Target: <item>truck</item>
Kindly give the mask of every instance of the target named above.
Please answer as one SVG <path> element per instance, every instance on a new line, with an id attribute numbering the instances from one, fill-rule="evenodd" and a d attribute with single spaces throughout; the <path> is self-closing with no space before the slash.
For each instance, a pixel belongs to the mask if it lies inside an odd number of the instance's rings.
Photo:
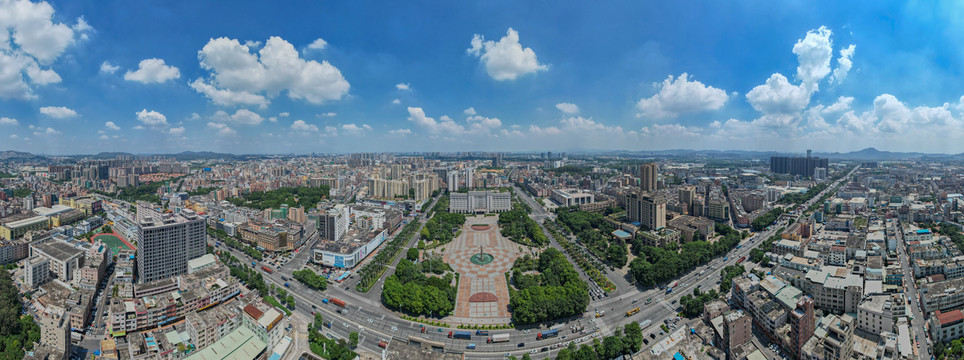
<path id="1" fill-rule="evenodd" d="M 262 266 L 261 269 L 267 273 L 272 273 L 273 271 L 272 269 L 266 266 Z"/>
<path id="2" fill-rule="evenodd" d="M 339 299 L 335 298 L 331 298 L 327 300 L 329 300 L 329 303 L 339 306 L 344 307 L 346 306 L 346 303 L 343 301 Z"/>
<path id="3" fill-rule="evenodd" d="M 541 340 L 549 338 L 558 336 L 559 330 L 557 329 L 550 329 L 552 330 L 548 330 L 538 333 L 537 336 L 536 340 Z"/>
<path id="4" fill-rule="evenodd" d="M 487 339 L 487 343 L 494 343 L 507 342 L 510 340 L 509 337 L 509 333 L 502 333 L 500 334 L 495 334 Z"/>
<path id="5" fill-rule="evenodd" d="M 284 285 L 286 287 L 290 287 L 290 284 L 287 282 L 285 282 Z"/>
<path id="6" fill-rule="evenodd" d="M 476 349 L 476 347 L 475 343 L 470 343 L 467 347 L 467 349 Z"/>
<path id="7" fill-rule="evenodd" d="M 667 288 L 665 293 L 668 294 L 670 294 L 672 292 L 672 288 Z"/>
<path id="8" fill-rule="evenodd" d="M 253 262 L 251 263 L 252 267 L 256 267 L 256 262 Z"/>
<path id="9" fill-rule="evenodd" d="M 489 331 L 487 330 L 477 330 L 475 335 L 480 336 L 487 336 L 489 335 Z"/>
<path id="10" fill-rule="evenodd" d="M 735 263 L 739 264 L 746 260 L 746 256 L 743 256 Z"/>
<path id="11" fill-rule="evenodd" d="M 728 256 L 727 256 L 726 257 L 725 256 L 723 260 L 724 262 L 728 260 Z"/>
<path id="12" fill-rule="evenodd" d="M 639 312 L 641 308 L 637 307 L 626 312 L 626 316 L 629 317 Z"/>
<path id="13" fill-rule="evenodd" d="M 639 324 L 641 330 L 642 329 L 646 329 L 652 322 L 652 321 L 648 319 Z"/>
<path id="14" fill-rule="evenodd" d="M 329 302 L 329 300 L 325 298 L 323 299 L 322 300 L 323 304 L 328 304 Z"/>
<path id="15" fill-rule="evenodd" d="M 675 281 L 671 287 L 674 288 L 677 286 L 678 286 L 679 282 L 680 281 L 676 281 L 676 283 Z"/>
<path id="16" fill-rule="evenodd" d="M 387 348 L 388 344 L 386 341 L 379 341 L 378 346 L 382 348 Z"/>
<path id="17" fill-rule="evenodd" d="M 450 331 L 448 335 L 448 338 L 459 339 L 470 340 L 471 338 L 471 333 L 466 331 Z"/>

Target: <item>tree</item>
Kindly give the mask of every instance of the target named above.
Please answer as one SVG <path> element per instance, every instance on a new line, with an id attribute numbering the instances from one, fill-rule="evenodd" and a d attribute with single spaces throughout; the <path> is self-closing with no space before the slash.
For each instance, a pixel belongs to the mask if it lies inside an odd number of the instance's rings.
<path id="1" fill-rule="evenodd" d="M 418 249 L 413 248 L 409 248 L 406 254 L 406 258 L 410 261 L 415 262 L 418 258 L 419 253 Z"/>
<path id="2" fill-rule="evenodd" d="M 529 354 L 530 353 L 524 353 L 522 357 L 522 360 L 531 360 L 531 358 Z"/>
<path id="3" fill-rule="evenodd" d="M 292 295 L 288 295 L 287 297 L 287 301 L 289 309 L 294 309 L 295 307 L 295 300 Z"/>
<path id="4" fill-rule="evenodd" d="M 349 335 L 349 347 L 352 349 L 356 348 L 358 344 L 358 336 L 359 336 L 357 332 L 352 331 Z"/>
<path id="5" fill-rule="evenodd" d="M 118 292 L 119 290 L 118 285 L 115 284 L 112 289 L 112 297 L 116 297 L 115 298 L 118 296 Z"/>
<path id="6" fill-rule="evenodd" d="M 314 327 L 320 330 L 323 326 L 323 318 L 321 313 L 315 313 L 314 318 Z"/>
<path id="7" fill-rule="evenodd" d="M 694 232 L 691 240 L 693 241 L 702 240 L 702 235 L 699 230 L 694 231 Z"/>

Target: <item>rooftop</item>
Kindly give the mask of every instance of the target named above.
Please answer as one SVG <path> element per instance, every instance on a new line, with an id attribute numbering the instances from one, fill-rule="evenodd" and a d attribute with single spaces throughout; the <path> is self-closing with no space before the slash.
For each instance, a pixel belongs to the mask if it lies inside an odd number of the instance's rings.
<path id="1" fill-rule="evenodd" d="M 61 261 L 66 261 L 72 258 L 82 256 L 84 250 L 61 241 L 48 241 L 44 243 L 34 245 L 35 248 L 55 259 Z"/>

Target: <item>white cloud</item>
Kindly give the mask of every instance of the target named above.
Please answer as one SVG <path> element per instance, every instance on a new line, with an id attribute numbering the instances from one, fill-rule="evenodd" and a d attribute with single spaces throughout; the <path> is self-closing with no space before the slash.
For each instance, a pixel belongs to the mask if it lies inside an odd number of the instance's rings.
<path id="1" fill-rule="evenodd" d="M 351 134 L 359 134 L 367 131 L 371 131 L 373 129 L 367 124 L 363 124 L 359 126 L 353 123 L 349 124 L 345 124 L 341 125 L 341 129 L 345 132 Z"/>
<path id="2" fill-rule="evenodd" d="M 278 118 L 274 116 L 270 117 L 267 118 L 268 121 L 273 123 L 277 122 Z"/>
<path id="3" fill-rule="evenodd" d="M 308 124 L 302 120 L 295 120 L 291 126 L 290 125 L 291 129 L 298 131 L 307 131 L 316 132 L 319 130 L 317 126 L 313 124 Z"/>
<path id="4" fill-rule="evenodd" d="M 222 123 L 210 122 L 206 125 L 211 128 L 218 130 L 217 134 L 221 136 L 226 136 L 235 135 L 236 131 L 231 128 L 226 124 Z"/>
<path id="5" fill-rule="evenodd" d="M 410 91 L 411 89 L 409 84 L 407 83 L 399 83 L 394 86 L 399 90 L 406 91 Z"/>
<path id="6" fill-rule="evenodd" d="M 412 134 L 412 131 L 409 129 L 394 129 L 387 132 L 391 135 L 398 136 L 404 136 Z"/>
<path id="7" fill-rule="evenodd" d="M 580 109 L 579 108 L 576 104 L 570 103 L 559 103 L 554 106 L 561 111 L 566 114 L 575 114 L 579 113 Z"/>
<path id="8" fill-rule="evenodd" d="M 132 128 L 135 130 L 145 130 L 146 128 L 142 125 L 137 125 Z"/>
<path id="9" fill-rule="evenodd" d="M 111 138 L 107 135 L 102 135 L 98 138 L 102 140 L 107 140 Z"/>
<path id="10" fill-rule="evenodd" d="M 471 46 L 466 53 L 480 58 L 490 76 L 497 81 L 513 80 L 522 75 L 548 70 L 547 66 L 538 62 L 535 52 L 530 48 L 523 48 L 519 41 L 519 35 L 516 30 L 509 28 L 506 35 L 497 42 L 489 40 L 485 41 L 483 36 L 476 33 L 471 41 Z"/>
<path id="11" fill-rule="evenodd" d="M 263 43 L 260 41 L 246 40 L 244 43 L 244 45 L 251 49 L 261 48 L 259 47 L 261 47 Z"/>
<path id="12" fill-rule="evenodd" d="M 206 96 L 215 104 L 224 106 L 245 105 L 257 105 L 262 109 L 267 107 L 268 101 L 264 96 L 243 91 L 233 91 L 225 89 L 219 89 L 205 82 L 201 79 L 196 79 L 188 85 L 196 91 Z"/>
<path id="13" fill-rule="evenodd" d="M 185 128 L 183 127 L 175 127 L 170 129 L 169 128 L 169 133 L 175 135 L 180 135 L 184 133 L 185 132 Z"/>
<path id="14" fill-rule="evenodd" d="M 278 114 L 278 117 L 286 117 L 290 116 L 290 113 L 288 112 L 282 112 Z"/>
<path id="15" fill-rule="evenodd" d="M 241 44 L 237 39 L 220 38 L 212 39 L 199 51 L 200 67 L 211 72 L 209 81 L 197 80 L 191 84 L 206 84 L 219 91 L 225 90 L 231 93 L 244 93 L 262 96 L 267 101 L 285 91 L 289 98 L 317 104 L 340 99 L 347 94 L 350 86 L 337 68 L 325 61 L 321 62 L 302 59 L 292 44 L 279 37 L 270 37 L 263 48 L 255 54 L 250 48 Z M 198 85 L 195 90 L 206 95 L 218 104 L 228 105 L 224 98 L 216 100 L 212 96 L 213 90 L 202 91 L 205 87 Z M 249 96 L 248 101 L 254 100 Z"/>
<path id="16" fill-rule="evenodd" d="M 400 99 L 397 99 L 397 98 L 392 101 L 392 104 L 399 105 L 397 104 L 401 104 L 401 103 Z"/>
<path id="17" fill-rule="evenodd" d="M 333 117 L 337 116 L 337 113 L 333 112 L 327 112 L 325 113 L 321 113 L 317 115 L 320 117 Z"/>
<path id="18" fill-rule="evenodd" d="M 100 73 L 107 74 L 113 74 L 120 69 L 120 67 L 115 65 L 113 65 L 109 62 L 108 61 L 104 61 L 100 66 Z"/>
<path id="19" fill-rule="evenodd" d="M 810 92 L 803 87 L 790 84 L 786 77 L 779 73 L 775 73 L 762 85 L 758 85 L 746 94 L 746 98 L 753 108 L 765 114 L 785 114 L 798 113 L 806 107 L 810 99 Z"/>
<path id="20" fill-rule="evenodd" d="M 84 38 L 91 29 L 82 18 L 78 18 L 76 24 L 72 28 L 69 24 L 53 22 L 54 10 L 50 4 L 44 1 L 35 3 L 27 0 L 0 1 L 0 98 L 34 99 L 33 85 L 44 85 L 61 82 L 61 78 L 54 70 L 40 66 L 48 66 L 60 57 L 63 52 L 79 38 Z"/>
<path id="21" fill-rule="evenodd" d="M 108 121 L 105 123 L 105 127 L 111 130 L 121 130 L 121 128 L 111 121 Z"/>
<path id="22" fill-rule="evenodd" d="M 830 74 L 830 62 L 833 55 L 832 42 L 830 38 L 833 32 L 822 25 L 819 29 L 808 31 L 806 35 L 803 39 L 799 39 L 793 48 L 793 53 L 797 55 L 799 63 L 797 70 L 797 78 L 801 81 L 804 88 L 811 92 L 818 90 L 818 82 Z"/>
<path id="23" fill-rule="evenodd" d="M 318 38 L 311 43 L 307 46 L 309 49 L 318 50 L 324 49 L 327 46 L 328 42 L 321 38 Z"/>
<path id="24" fill-rule="evenodd" d="M 124 80 L 139 82 L 144 84 L 161 83 L 171 80 L 180 78 L 180 72 L 178 68 L 166 65 L 164 59 L 152 58 L 142 60 L 139 64 L 137 71 L 127 71 L 124 76 Z"/>
<path id="25" fill-rule="evenodd" d="M 536 125 L 530 125 L 529 132 L 535 135 L 558 135 L 563 132 L 557 127 L 552 126 L 548 127 L 540 127 Z"/>
<path id="26" fill-rule="evenodd" d="M 840 83 L 844 81 L 853 64 L 852 60 L 855 50 L 855 45 L 853 43 L 846 48 L 840 49 L 840 55 L 837 60 L 838 66 L 833 70 L 833 74 L 831 77 L 831 83 Z"/>
<path id="27" fill-rule="evenodd" d="M 469 107 L 462 112 L 467 115 L 476 115 L 477 113 L 474 107 Z M 964 98 L 963 96 L 962 98 Z"/>
<path id="28" fill-rule="evenodd" d="M 837 113 L 845 111 L 850 109 L 850 107 L 854 100 L 854 97 L 840 96 L 837 101 L 833 104 L 821 110 L 823 114 Z"/>
<path id="29" fill-rule="evenodd" d="M 14 139 L 16 139 L 20 137 L 16 134 L 11 134 L 9 137 L 9 138 Z"/>
<path id="30" fill-rule="evenodd" d="M 650 98 L 641 99 L 636 106 L 639 111 L 637 117 L 668 118 L 676 117 L 683 113 L 716 110 L 722 107 L 728 99 L 727 91 L 705 85 L 698 81 L 688 81 L 688 73 L 682 73 L 679 77 L 675 78 L 671 75 L 660 84 L 655 86 L 660 90 Z"/>
<path id="31" fill-rule="evenodd" d="M 490 118 L 478 115 L 474 115 L 467 118 L 467 122 L 472 126 L 478 129 L 481 128 L 485 128 L 492 129 L 496 128 L 501 127 L 502 124 L 500 119 L 496 118 Z"/>
<path id="32" fill-rule="evenodd" d="M 143 109 L 136 113 L 138 120 L 145 125 L 151 127 L 162 127 L 168 125 L 165 115 L 153 110 L 149 111 L 145 109 Z"/>
<path id="33" fill-rule="evenodd" d="M 65 107 L 49 107 L 41 107 L 40 110 L 41 113 L 49 117 L 59 119 L 64 119 L 76 117 L 78 114 L 73 110 L 69 108 Z"/>
<path id="34" fill-rule="evenodd" d="M 321 136 L 331 137 L 336 136 L 338 135 L 338 131 L 336 127 L 332 126 L 325 126 L 323 135 Z"/>
<path id="35" fill-rule="evenodd" d="M 247 109 L 238 109 L 233 115 L 221 110 L 216 111 L 211 118 L 212 120 L 220 122 L 232 122 L 245 125 L 259 125 L 264 119 L 262 116 Z"/>
<path id="36" fill-rule="evenodd" d="M 60 134 L 60 131 L 58 131 L 50 127 L 45 128 L 47 129 L 37 127 L 37 131 L 33 132 L 34 136 L 53 135 Z"/>
<path id="37" fill-rule="evenodd" d="M 187 119 L 187 120 L 192 121 L 200 120 L 201 118 L 201 116 L 197 113 L 191 113 L 191 114 Z"/>
<path id="38" fill-rule="evenodd" d="M 15 119 L 6 117 L 0 117 L 0 125 L 12 125 L 16 126 L 20 123 Z"/>

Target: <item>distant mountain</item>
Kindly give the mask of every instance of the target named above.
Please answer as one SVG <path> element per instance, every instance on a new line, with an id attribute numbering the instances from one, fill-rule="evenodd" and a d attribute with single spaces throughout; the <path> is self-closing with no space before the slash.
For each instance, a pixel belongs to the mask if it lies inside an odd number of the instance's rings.
<path id="1" fill-rule="evenodd" d="M 872 147 L 856 151 L 844 153 L 835 152 L 833 153 L 815 153 L 815 156 L 824 157 L 834 160 L 857 160 L 880 161 L 919 160 L 959 160 L 963 158 L 960 154 L 932 154 L 916 152 L 900 152 L 882 151 Z"/>

